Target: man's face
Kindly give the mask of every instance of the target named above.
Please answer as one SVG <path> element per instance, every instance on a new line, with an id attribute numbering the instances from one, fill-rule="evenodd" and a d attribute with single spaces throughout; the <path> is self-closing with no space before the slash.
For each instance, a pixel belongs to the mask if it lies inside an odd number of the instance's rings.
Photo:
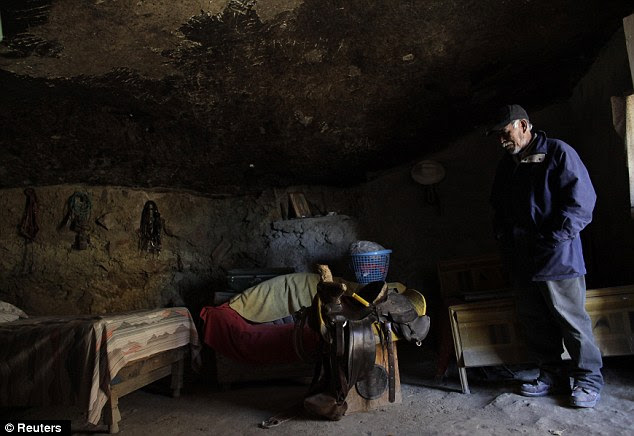
<path id="1" fill-rule="evenodd" d="M 528 129 L 528 123 L 524 120 L 519 120 L 517 123 L 517 127 L 513 127 L 513 123 L 508 123 L 505 127 L 497 132 L 497 136 L 502 146 L 509 154 L 514 155 L 518 154 L 530 141 L 531 135 Z"/>

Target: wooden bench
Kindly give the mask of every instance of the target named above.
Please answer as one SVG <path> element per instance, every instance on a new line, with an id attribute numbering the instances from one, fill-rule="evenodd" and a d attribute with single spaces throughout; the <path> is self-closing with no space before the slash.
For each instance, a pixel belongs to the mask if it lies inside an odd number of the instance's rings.
<path id="1" fill-rule="evenodd" d="M 189 346 L 186 346 L 170 350 L 145 358 L 132 361 L 122 368 L 111 383 L 109 399 L 104 409 L 104 422 L 109 428 L 109 433 L 118 433 L 119 429 L 118 424 L 121 418 L 118 406 L 119 398 L 124 396 L 160 379 L 171 375 L 172 397 L 179 397 L 183 382 L 184 362 Z"/>
<path id="2" fill-rule="evenodd" d="M 449 315 L 458 369 L 463 393 L 470 393 L 466 372 L 466 368 L 528 362 L 526 349 L 517 319 L 514 301 L 511 297 L 493 300 L 449 306 Z M 634 354 L 634 334 L 633 330 L 634 310 L 634 285 L 588 290 L 586 296 L 586 309 L 591 317 L 594 336 L 603 356 L 613 356 Z"/>

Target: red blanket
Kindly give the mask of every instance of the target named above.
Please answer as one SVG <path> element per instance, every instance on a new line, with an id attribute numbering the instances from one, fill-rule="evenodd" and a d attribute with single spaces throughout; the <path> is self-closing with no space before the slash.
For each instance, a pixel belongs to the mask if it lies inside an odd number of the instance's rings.
<path id="1" fill-rule="evenodd" d="M 301 361 L 293 346 L 293 324 L 261 324 L 251 323 L 243 318 L 226 303 L 216 307 L 204 307 L 201 311 L 200 316 L 204 323 L 202 336 L 203 342 L 216 351 L 237 361 L 248 363 L 289 363 Z M 304 348 L 309 353 L 317 349 L 318 335 L 306 326 L 303 331 Z"/>

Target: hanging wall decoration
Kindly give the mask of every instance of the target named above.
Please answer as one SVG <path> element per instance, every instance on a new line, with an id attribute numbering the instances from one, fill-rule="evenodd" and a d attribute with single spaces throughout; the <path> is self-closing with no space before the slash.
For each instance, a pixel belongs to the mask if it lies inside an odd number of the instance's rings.
<path id="1" fill-rule="evenodd" d="M 25 238 L 26 242 L 32 242 L 35 238 L 39 230 L 39 227 L 37 223 L 37 218 L 38 210 L 37 197 L 34 190 L 32 188 L 28 188 L 24 190 L 26 197 L 26 202 L 23 217 L 18 229 L 21 236 Z"/>
<path id="2" fill-rule="evenodd" d="M 59 227 L 62 228 L 68 225 L 72 231 L 76 232 L 75 241 L 72 248 L 79 250 L 83 250 L 87 249 L 90 242 L 90 227 L 89 223 L 92 207 L 91 200 L 87 193 L 76 192 L 68 198 L 67 207 L 67 212 L 63 221 Z"/>
<path id="3" fill-rule="evenodd" d="M 144 206 L 142 213 L 139 231 L 140 240 L 139 241 L 139 248 L 140 250 L 158 254 L 162 249 L 161 235 L 163 227 L 163 223 L 157 206 L 154 201 L 147 201 Z"/>
<path id="4" fill-rule="evenodd" d="M 39 229 L 37 222 L 38 208 L 37 196 L 32 188 L 28 188 L 23 191 L 26 196 L 26 202 L 23 217 L 21 222 L 18 226 L 18 232 L 23 237 L 25 242 L 24 247 L 24 251 L 20 268 L 21 273 L 25 274 L 29 274 L 33 272 L 34 262 L 34 248 L 32 243 L 35 239 Z"/>
<path id="5" fill-rule="evenodd" d="M 413 166 L 411 170 L 411 177 L 419 184 L 423 185 L 425 202 L 430 205 L 435 206 L 439 215 L 441 215 L 441 209 L 440 198 L 436 189 L 439 183 L 444 179 L 446 172 L 443 166 L 438 162 L 431 160 L 422 160 Z"/>

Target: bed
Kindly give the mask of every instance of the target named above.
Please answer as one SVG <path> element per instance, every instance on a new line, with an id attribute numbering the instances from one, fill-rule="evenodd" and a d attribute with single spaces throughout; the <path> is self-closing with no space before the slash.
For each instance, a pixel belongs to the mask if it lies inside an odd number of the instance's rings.
<path id="1" fill-rule="evenodd" d="M 291 273 L 270 279 L 247 289 L 219 306 L 207 306 L 202 309 L 200 314 L 203 324 L 201 334 L 203 343 L 215 351 L 217 382 L 226 389 L 234 382 L 240 382 L 284 378 L 309 377 L 313 375 L 315 364 L 304 356 L 300 357 L 293 344 L 293 331 L 295 326 L 291 315 L 304 307 L 311 306 L 320 278 L 320 274 L 310 273 Z M 305 325 L 302 334 L 305 356 L 316 353 L 319 340 L 318 335 Z M 351 290 L 358 290 L 362 285 L 335 277 L 336 281 L 343 283 Z M 389 283 L 390 286 L 402 292 L 406 287 L 400 283 Z"/>
<path id="2" fill-rule="evenodd" d="M 175 307 L 107 315 L 54 316 L 23 318 L 0 323 L 0 407 L 45 406 L 54 404 L 77 405 L 85 411 L 87 423 L 98 424 L 104 411 L 104 420 L 112 434 L 118 432 L 119 413 L 118 398 L 152 382 L 171 374 L 173 394 L 177 397 L 181 388 L 184 360 L 191 351 L 191 362 L 195 366 L 200 363 L 198 335 L 190 313 L 186 307 Z"/>

